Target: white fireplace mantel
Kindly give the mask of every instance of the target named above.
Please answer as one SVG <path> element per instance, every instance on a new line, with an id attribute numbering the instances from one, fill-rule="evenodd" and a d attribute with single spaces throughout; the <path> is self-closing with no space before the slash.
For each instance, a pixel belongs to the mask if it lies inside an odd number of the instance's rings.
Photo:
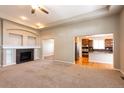
<path id="1" fill-rule="evenodd" d="M 40 48 L 40 46 L 3 46 L 3 49 L 27 49 L 34 48 L 35 49 Z"/>

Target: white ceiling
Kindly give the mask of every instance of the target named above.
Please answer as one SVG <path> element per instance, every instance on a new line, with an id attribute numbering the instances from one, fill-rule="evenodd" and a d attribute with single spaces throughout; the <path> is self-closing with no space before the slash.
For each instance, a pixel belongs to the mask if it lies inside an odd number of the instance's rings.
<path id="1" fill-rule="evenodd" d="M 103 5 L 105 6 L 99 6 L 101 5 L 95 6 L 96 5 L 92 6 L 45 6 L 45 7 L 49 12 L 49 14 L 46 14 L 38 10 L 37 10 L 35 14 L 31 14 L 31 6 L 29 5 L 19 5 L 21 6 L 17 5 L 0 5 L 0 17 L 3 18 L 20 23 L 24 25 L 31 26 L 29 27 L 37 28 L 36 25 L 38 23 L 40 23 L 46 27 L 49 27 L 53 25 L 57 25 L 57 23 L 61 23 L 64 19 L 65 20 L 76 17 L 77 16 L 81 15 L 81 16 L 86 14 L 91 13 L 94 11 L 107 7 L 107 6 Z M 23 20 L 19 17 L 21 16 L 24 16 L 28 18 L 27 20 Z"/>

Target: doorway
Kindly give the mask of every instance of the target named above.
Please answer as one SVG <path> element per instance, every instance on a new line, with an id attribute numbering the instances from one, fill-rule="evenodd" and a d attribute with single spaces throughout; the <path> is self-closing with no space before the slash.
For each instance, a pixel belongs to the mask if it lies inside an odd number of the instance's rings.
<path id="1" fill-rule="evenodd" d="M 54 39 L 44 39 L 46 40 L 42 40 L 42 59 L 49 60 L 54 60 Z"/>
<path id="2" fill-rule="evenodd" d="M 113 34 L 98 34 L 98 35 L 82 36 L 75 37 L 75 62 L 76 64 L 85 65 L 104 65 L 111 68 L 113 67 L 113 52 L 114 54 L 113 50 L 114 44 Z"/>

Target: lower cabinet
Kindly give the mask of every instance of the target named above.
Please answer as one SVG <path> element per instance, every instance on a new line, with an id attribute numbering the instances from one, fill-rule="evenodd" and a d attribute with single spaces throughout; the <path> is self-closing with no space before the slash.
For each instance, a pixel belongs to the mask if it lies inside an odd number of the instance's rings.
<path id="1" fill-rule="evenodd" d="M 34 49 L 34 60 L 36 60 L 40 59 L 40 49 Z"/>
<path id="2" fill-rule="evenodd" d="M 16 49 L 4 49 L 3 52 L 3 66 L 14 64 L 16 64 Z"/>

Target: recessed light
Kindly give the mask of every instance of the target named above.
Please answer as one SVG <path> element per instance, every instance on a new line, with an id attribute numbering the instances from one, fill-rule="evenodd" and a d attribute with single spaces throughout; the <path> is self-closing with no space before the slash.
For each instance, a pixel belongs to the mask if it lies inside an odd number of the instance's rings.
<path id="1" fill-rule="evenodd" d="M 46 27 L 43 25 L 44 24 L 38 23 L 36 25 L 38 29 Z"/>
<path id="2" fill-rule="evenodd" d="M 27 20 L 27 17 L 23 16 L 21 16 L 19 17 L 23 20 Z"/>

